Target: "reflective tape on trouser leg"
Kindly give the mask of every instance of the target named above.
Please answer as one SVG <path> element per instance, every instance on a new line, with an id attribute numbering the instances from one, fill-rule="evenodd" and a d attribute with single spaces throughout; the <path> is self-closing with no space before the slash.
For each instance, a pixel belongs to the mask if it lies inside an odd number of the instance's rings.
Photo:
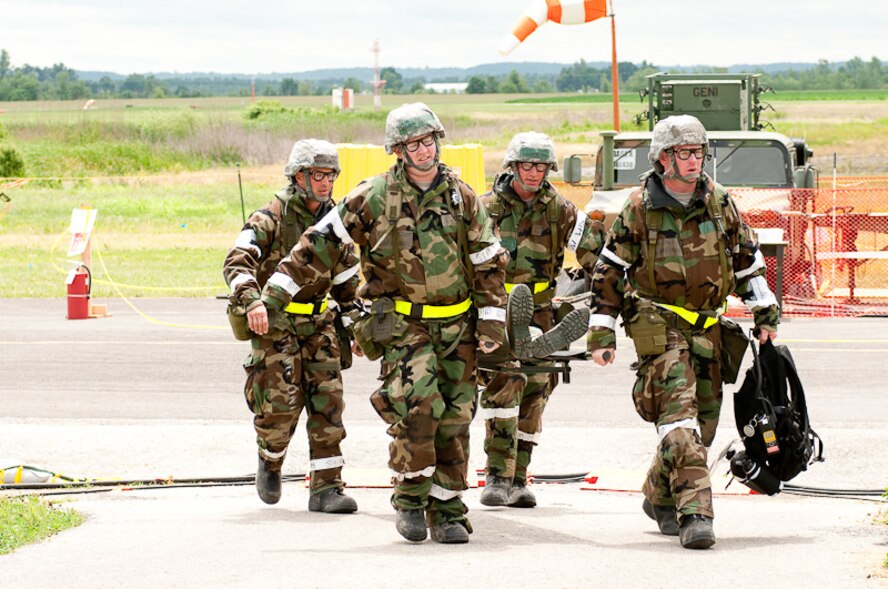
<path id="1" fill-rule="evenodd" d="M 287 449 L 285 449 L 279 452 L 272 452 L 264 448 L 259 447 L 259 452 L 270 460 L 275 460 L 282 459 L 286 455 Z"/>
<path id="2" fill-rule="evenodd" d="M 325 458 L 310 460 L 310 471 L 316 471 L 325 470 L 340 467 L 345 464 L 344 458 L 341 456 L 336 456 Z"/>
<path id="3" fill-rule="evenodd" d="M 447 501 L 455 498 L 462 497 L 462 491 L 457 491 L 446 489 L 433 483 L 429 492 L 429 496 L 443 501 Z"/>

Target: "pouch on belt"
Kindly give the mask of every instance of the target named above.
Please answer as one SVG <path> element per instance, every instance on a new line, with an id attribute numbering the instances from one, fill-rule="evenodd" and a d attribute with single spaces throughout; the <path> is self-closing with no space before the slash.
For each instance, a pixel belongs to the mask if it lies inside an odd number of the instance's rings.
<path id="1" fill-rule="evenodd" d="M 659 355 L 665 352 L 667 343 L 666 336 L 667 322 L 660 314 L 655 306 L 649 301 L 641 299 L 637 301 L 634 309 L 635 313 L 630 317 L 627 327 L 628 334 L 632 339 L 638 355 L 643 356 Z"/>

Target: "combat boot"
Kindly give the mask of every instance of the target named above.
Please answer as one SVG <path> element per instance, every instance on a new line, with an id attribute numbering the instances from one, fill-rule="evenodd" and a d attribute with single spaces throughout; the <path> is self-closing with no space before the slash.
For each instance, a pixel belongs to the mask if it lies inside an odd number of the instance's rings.
<path id="1" fill-rule="evenodd" d="M 355 512 L 357 508 L 356 502 L 352 497 L 346 496 L 341 488 L 331 488 L 310 496 L 308 507 L 309 511 L 338 514 Z"/>
<path id="2" fill-rule="evenodd" d="M 420 542 L 426 539 L 427 535 L 427 529 L 425 519 L 424 510 L 419 509 L 413 510 L 396 510 L 396 530 L 406 539 L 413 542 Z"/>
<path id="3" fill-rule="evenodd" d="M 646 515 L 657 522 L 660 531 L 663 535 L 672 536 L 679 536 L 679 528 L 676 516 L 676 508 L 654 505 L 649 500 L 645 498 L 643 502 L 643 510 Z"/>
<path id="4" fill-rule="evenodd" d="M 518 480 L 512 484 L 506 506 L 520 508 L 532 508 L 536 506 L 537 502 L 535 496 L 526 485 L 526 481 L 522 480 Z"/>
<path id="5" fill-rule="evenodd" d="M 532 320 L 534 311 L 533 296 L 528 286 L 524 284 L 516 284 L 510 292 L 508 302 L 509 334 L 511 345 L 516 358 L 525 359 L 532 357 L 530 348 L 531 342 L 530 324 Z"/>
<path id="6" fill-rule="evenodd" d="M 713 528 L 712 518 L 703 515 L 695 514 L 684 516 L 680 528 L 680 540 L 682 547 L 690 549 L 706 549 L 713 545 L 716 541 Z"/>
<path id="7" fill-rule="evenodd" d="M 588 332 L 590 311 L 589 307 L 584 306 L 570 312 L 556 325 L 550 330 L 533 340 L 530 347 L 531 355 L 536 358 L 543 358 L 552 354 L 557 351 L 568 349 L 571 343 L 584 336 Z"/>
<path id="8" fill-rule="evenodd" d="M 272 471 L 266 461 L 259 457 L 256 478 L 256 486 L 258 494 L 261 500 L 268 504 L 275 504 L 280 500 L 282 492 L 281 477 L 280 471 Z"/>
<path id="9" fill-rule="evenodd" d="M 456 544 L 469 542 L 469 532 L 467 528 L 459 522 L 445 522 L 431 527 L 431 536 L 434 541 L 445 544 Z"/>
<path id="10" fill-rule="evenodd" d="M 509 479 L 489 474 L 486 478 L 485 486 L 480 498 L 481 505 L 489 506 L 503 506 L 507 502 L 511 485 Z"/>

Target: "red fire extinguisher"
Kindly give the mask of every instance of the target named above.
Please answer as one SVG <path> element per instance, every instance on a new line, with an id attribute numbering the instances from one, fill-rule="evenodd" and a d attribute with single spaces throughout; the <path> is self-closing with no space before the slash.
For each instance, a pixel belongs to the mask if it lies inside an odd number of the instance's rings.
<path id="1" fill-rule="evenodd" d="M 85 265 L 81 264 L 78 268 L 72 270 L 73 277 L 69 276 L 67 287 L 67 319 L 85 319 L 89 318 L 89 313 L 91 285 L 91 274 L 89 268 Z"/>

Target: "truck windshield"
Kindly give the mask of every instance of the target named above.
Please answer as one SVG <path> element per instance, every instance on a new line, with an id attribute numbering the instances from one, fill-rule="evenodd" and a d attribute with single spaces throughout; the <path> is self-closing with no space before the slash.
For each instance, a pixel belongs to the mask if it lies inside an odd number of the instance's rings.
<path id="1" fill-rule="evenodd" d="M 710 141 L 710 155 L 714 156 L 705 164 L 705 171 L 719 183 L 726 186 L 771 187 L 792 187 L 792 164 L 789 153 L 783 144 L 775 140 L 728 140 L 720 139 Z M 614 152 L 615 186 L 633 186 L 638 184 L 638 176 L 650 169 L 648 158 L 650 144 L 648 140 L 617 142 Z M 713 163 L 717 163 L 717 168 L 713 172 Z"/>

